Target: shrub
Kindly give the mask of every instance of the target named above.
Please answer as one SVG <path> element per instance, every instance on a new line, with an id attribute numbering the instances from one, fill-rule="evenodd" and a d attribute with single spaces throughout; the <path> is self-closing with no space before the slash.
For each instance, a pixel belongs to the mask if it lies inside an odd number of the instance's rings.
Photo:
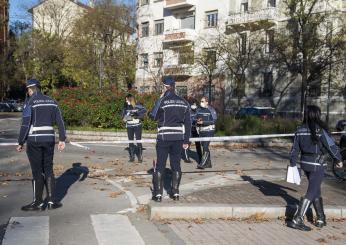
<path id="1" fill-rule="evenodd" d="M 58 102 L 62 110 L 64 119 L 67 125 L 72 126 L 87 126 L 101 128 L 109 128 L 124 129 L 125 125 L 122 120 L 121 115 L 125 99 L 124 99 L 127 93 L 117 90 L 114 88 L 106 88 L 99 90 L 95 90 L 80 88 L 64 88 L 55 91 L 52 95 Z M 150 94 L 140 95 L 135 94 L 139 102 L 142 102 L 146 109 L 150 110 L 158 96 Z M 146 130 L 154 130 L 156 127 L 156 123 L 151 120 L 146 116 L 143 122 L 143 128 Z"/>

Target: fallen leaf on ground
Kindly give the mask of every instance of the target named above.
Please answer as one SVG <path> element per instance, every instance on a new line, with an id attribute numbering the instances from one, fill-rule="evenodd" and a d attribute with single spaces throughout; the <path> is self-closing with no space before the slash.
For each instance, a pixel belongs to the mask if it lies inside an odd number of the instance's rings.
<path id="1" fill-rule="evenodd" d="M 316 240 L 317 242 L 322 243 L 327 243 L 327 242 L 324 238 L 320 238 Z"/>
<path id="2" fill-rule="evenodd" d="M 109 195 L 109 197 L 114 198 L 118 197 L 120 195 L 124 193 L 120 191 L 118 192 L 111 192 Z"/>

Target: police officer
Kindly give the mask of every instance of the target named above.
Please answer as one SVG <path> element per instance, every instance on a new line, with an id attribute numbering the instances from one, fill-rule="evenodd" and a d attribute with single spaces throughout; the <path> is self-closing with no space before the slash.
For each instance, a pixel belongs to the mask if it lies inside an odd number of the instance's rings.
<path id="1" fill-rule="evenodd" d="M 191 117 L 191 124 L 192 122 L 191 131 L 191 136 L 194 138 L 198 138 L 199 136 L 197 129 L 197 125 L 196 124 L 197 120 L 196 119 L 198 105 L 197 107 L 197 102 L 194 98 L 193 100 L 190 107 Z M 186 163 L 190 163 L 192 162 L 190 158 L 190 148 L 191 142 L 188 149 L 183 149 L 183 159 Z M 195 142 L 196 149 L 198 158 L 197 161 L 199 163 L 201 159 L 202 153 L 201 145 L 200 142 Z"/>
<path id="2" fill-rule="evenodd" d="M 209 105 L 209 101 L 207 97 L 202 97 L 200 102 L 200 106 L 197 110 L 196 115 L 196 123 L 198 132 L 200 137 L 213 137 L 215 132 L 215 124 L 217 119 L 217 115 L 215 109 Z M 198 156 L 201 159 L 197 167 L 200 169 L 208 168 L 212 167 L 209 147 L 210 141 L 203 141 L 201 143 L 203 150 L 203 155 Z"/>
<path id="3" fill-rule="evenodd" d="M 304 118 L 303 124 L 299 126 L 295 135 L 293 146 L 290 155 L 290 166 L 294 167 L 297 163 L 299 154 L 301 167 L 303 169 L 308 180 L 308 188 L 305 196 L 301 198 L 298 208 L 292 220 L 287 223 L 289 227 L 305 231 L 309 231 L 312 229 L 304 224 L 304 215 L 312 202 L 316 213 L 316 221 L 315 225 L 320 228 L 326 225 L 326 218 L 324 213 L 322 196 L 321 195 L 321 186 L 324 175 L 324 168 L 326 164 L 322 159 L 324 153 L 329 154 L 337 165 L 337 167 L 342 167 L 342 159 L 339 150 L 334 141 L 328 134 L 327 129 L 321 119 L 321 111 L 319 107 L 312 105 L 307 107 Z"/>
<path id="4" fill-rule="evenodd" d="M 153 200 L 161 203 L 163 191 L 163 175 L 168 155 L 170 158 L 170 163 L 172 171 L 172 189 L 170 195 L 172 199 L 179 200 L 179 187 L 182 173 L 180 163 L 182 148 L 187 149 L 189 141 L 191 129 L 190 107 L 187 101 L 175 94 L 174 88 L 176 83 L 172 77 L 168 76 L 163 78 L 164 92 L 156 103 L 149 116 L 154 120 L 158 122 L 158 129 L 156 149 L 157 157 L 157 161 L 154 167 L 153 178 Z"/>
<path id="5" fill-rule="evenodd" d="M 40 81 L 34 80 L 28 80 L 26 84 L 28 96 L 25 103 L 22 118 L 22 123 L 19 134 L 17 151 L 22 152 L 24 143 L 27 142 L 27 147 L 26 151 L 31 166 L 33 179 L 32 181 L 33 191 L 33 202 L 27 205 L 22 207 L 22 211 L 27 211 L 44 210 L 44 203 L 42 197 L 45 184 L 46 187 L 47 195 L 47 203 L 48 209 L 53 209 L 60 208 L 62 204 L 57 202 L 55 192 L 55 180 L 53 170 L 53 162 L 55 142 L 55 134 L 53 125 L 57 124 L 59 131 L 59 141 L 58 148 L 60 151 L 64 150 L 66 137 L 64 124 L 61 112 L 55 100 L 42 94 L 40 90 Z"/>
<path id="6" fill-rule="evenodd" d="M 141 140 L 142 134 L 142 126 L 141 121 L 146 113 L 146 109 L 141 105 L 136 103 L 134 96 L 129 93 L 126 97 L 126 101 L 123 110 L 122 115 L 123 119 L 126 123 L 127 132 L 129 140 L 134 140 L 134 137 L 136 137 L 136 140 Z M 129 147 L 129 161 L 134 162 L 136 154 L 139 162 L 143 162 L 143 153 L 142 155 L 143 150 L 142 143 L 138 143 L 136 148 L 135 144 L 130 142 Z"/>

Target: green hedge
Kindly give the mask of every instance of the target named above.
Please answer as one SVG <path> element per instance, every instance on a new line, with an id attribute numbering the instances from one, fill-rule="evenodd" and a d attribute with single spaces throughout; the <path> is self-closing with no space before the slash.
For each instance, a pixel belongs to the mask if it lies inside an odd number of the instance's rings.
<path id="1" fill-rule="evenodd" d="M 52 95 L 58 102 L 61 108 L 66 125 L 71 126 L 76 126 L 100 128 L 113 128 L 120 129 L 125 128 L 125 125 L 121 118 L 121 114 L 125 99 L 127 93 L 111 88 L 107 88 L 100 90 L 94 90 L 79 88 L 64 88 L 55 91 Z M 141 102 L 149 111 L 153 106 L 158 96 L 146 94 L 140 97 L 136 94 L 134 94 L 139 102 Z M 156 127 L 156 123 L 151 120 L 146 116 L 143 123 L 143 128 L 146 130 L 154 130 Z"/>
<path id="2" fill-rule="evenodd" d="M 67 127 L 79 128 L 98 128 L 116 130 L 125 129 L 125 125 L 121 118 L 121 114 L 124 103 L 124 99 L 127 93 L 111 88 L 107 88 L 100 90 L 94 90 L 79 88 L 64 88 L 55 91 L 52 95 L 58 102 L 62 110 L 63 116 L 66 123 Z M 291 133 L 295 131 L 299 121 L 295 120 L 289 120 L 282 118 L 277 118 L 265 120 L 255 117 L 246 117 L 242 119 L 235 119 L 231 116 L 220 116 L 217 122 L 217 135 L 244 135 L 261 134 L 284 133 Z M 151 110 L 159 95 L 153 94 L 134 94 L 138 102 L 142 103 L 147 110 Z M 143 129 L 149 131 L 156 131 L 156 123 L 145 116 L 143 123 Z"/>

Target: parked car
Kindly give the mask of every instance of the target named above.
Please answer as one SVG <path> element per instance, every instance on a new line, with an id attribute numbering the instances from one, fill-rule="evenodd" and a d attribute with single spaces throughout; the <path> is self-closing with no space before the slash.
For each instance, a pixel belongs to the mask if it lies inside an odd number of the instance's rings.
<path id="1" fill-rule="evenodd" d="M 23 105 L 18 103 L 7 103 L 10 107 L 12 112 L 22 112 L 23 110 Z"/>
<path id="2" fill-rule="evenodd" d="M 11 112 L 12 110 L 10 106 L 6 103 L 0 103 L 0 112 Z"/>
<path id="3" fill-rule="evenodd" d="M 247 116 L 255 116 L 259 117 L 263 119 L 274 118 L 274 111 L 275 109 L 271 107 L 242 107 L 236 114 L 236 118 L 239 118 Z"/>

